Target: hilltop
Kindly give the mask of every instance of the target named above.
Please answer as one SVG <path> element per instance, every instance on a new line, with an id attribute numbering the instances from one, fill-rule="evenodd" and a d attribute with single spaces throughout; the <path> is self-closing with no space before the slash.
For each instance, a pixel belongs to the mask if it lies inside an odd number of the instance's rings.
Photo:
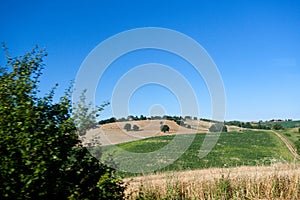
<path id="1" fill-rule="evenodd" d="M 96 144 L 104 145 L 117 144 L 126 142 L 139 140 L 151 137 L 161 136 L 163 135 L 184 134 L 207 133 L 209 128 L 214 122 L 199 120 L 185 120 L 184 123 L 185 126 L 181 126 L 174 121 L 162 119 L 160 120 L 135 120 L 119 122 L 108 123 L 102 125 L 97 128 L 90 130 L 86 135 L 86 140 L 84 140 L 84 144 L 89 143 L 92 139 L 96 140 Z M 132 130 L 127 132 L 124 128 L 125 124 L 129 124 L 128 123 L 132 126 L 136 125 L 140 129 L 137 131 Z M 160 127 L 164 124 L 169 126 L 170 130 L 169 132 L 164 133 L 160 131 Z M 241 128 L 234 126 L 227 126 L 229 131 L 239 131 Z"/>

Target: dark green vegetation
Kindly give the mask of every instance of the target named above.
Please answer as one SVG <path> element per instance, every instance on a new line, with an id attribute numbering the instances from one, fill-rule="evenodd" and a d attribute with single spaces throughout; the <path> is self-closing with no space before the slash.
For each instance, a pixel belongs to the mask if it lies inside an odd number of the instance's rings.
<path id="1" fill-rule="evenodd" d="M 127 123 L 126 123 L 124 127 L 124 128 L 126 131 L 130 131 L 131 129 L 131 124 Z"/>
<path id="2" fill-rule="evenodd" d="M 290 119 L 291 120 L 274 120 L 268 121 L 262 122 L 264 121 L 254 122 L 245 122 L 235 121 L 231 121 L 224 123 L 227 125 L 232 125 L 245 128 L 256 129 L 264 129 L 268 130 L 272 129 L 272 128 L 276 130 L 285 129 L 291 128 L 300 127 L 300 120 L 298 120 L 294 121 Z"/>
<path id="3" fill-rule="evenodd" d="M 271 127 L 275 130 L 280 130 L 284 129 L 282 125 L 280 124 L 275 124 Z"/>
<path id="4" fill-rule="evenodd" d="M 291 121 L 285 121 L 269 122 L 264 122 L 264 124 L 271 127 L 275 124 L 279 124 L 285 129 L 291 128 L 300 127 L 300 120 L 294 120 L 296 121 L 289 120 Z"/>
<path id="5" fill-rule="evenodd" d="M 169 132 L 170 129 L 168 125 L 162 125 L 160 128 L 161 131 L 165 133 L 165 132 Z"/>
<path id="6" fill-rule="evenodd" d="M 267 165 L 278 162 L 287 162 L 292 161 L 292 156 L 280 139 L 272 133 L 267 131 L 246 131 L 244 132 L 233 132 L 221 133 L 220 137 L 216 145 L 210 153 L 205 158 L 201 159 L 198 157 L 199 151 L 205 137 L 205 134 L 188 135 L 181 135 L 182 140 L 188 139 L 188 137 L 196 137 L 186 152 L 177 160 L 172 164 L 160 170 L 163 171 L 173 171 L 204 168 L 215 167 L 227 167 L 245 165 Z M 142 140 L 120 144 L 117 146 L 127 151 L 140 153 L 153 152 L 167 145 L 175 136 L 164 136 L 149 138 Z M 104 154 L 111 153 L 108 146 L 103 148 Z M 124 158 L 125 161 L 129 166 L 137 163 L 131 163 L 131 160 Z"/>
<path id="7" fill-rule="evenodd" d="M 130 123 L 126 123 L 124 126 L 124 129 L 127 131 L 132 131 L 130 130 L 135 131 L 139 131 L 140 130 L 139 126 L 135 125 L 131 126 L 131 124 Z"/>
<path id="8" fill-rule="evenodd" d="M 133 131 L 139 131 L 139 126 L 135 125 L 133 125 Z"/>
<path id="9" fill-rule="evenodd" d="M 126 118 L 122 117 L 124 118 L 117 119 L 113 117 L 108 119 L 101 120 L 97 123 L 101 125 L 110 123 L 119 122 L 126 122 L 144 120 L 168 120 L 176 122 L 179 125 L 187 128 L 191 128 L 192 127 L 184 122 L 184 121 L 189 120 L 195 120 L 199 119 L 197 117 L 185 116 L 186 117 L 178 116 L 166 116 L 168 115 L 160 116 L 155 116 L 147 117 L 142 115 L 138 116 L 134 116 L 130 115 Z M 213 122 L 212 120 L 207 120 L 205 121 L 209 121 Z"/>
<path id="10" fill-rule="evenodd" d="M 0 69 L 0 170 L 0 199 L 122 199 L 124 194 L 124 187 L 121 181 L 116 177 L 113 169 L 101 164 L 93 157 L 89 153 L 86 148 L 81 147 L 78 137 L 74 122 L 82 117 L 89 121 L 82 121 L 79 126 L 80 134 L 84 134 L 85 129 L 93 126 L 93 122 L 88 119 L 96 119 L 91 116 L 86 107 L 82 104 L 77 107 L 80 114 L 72 113 L 79 118 L 76 119 L 72 117 L 71 102 L 70 97 L 71 93 L 70 89 L 66 91 L 65 95 L 57 102 L 53 101 L 54 89 L 48 94 L 43 97 L 38 96 L 38 89 L 39 79 L 43 65 L 43 60 L 46 54 L 43 50 L 34 49 L 33 51 L 22 56 L 13 58 L 7 54 L 7 65 Z"/>
<path id="11" fill-rule="evenodd" d="M 209 128 L 209 132 L 227 132 L 228 130 L 227 131 L 227 126 L 222 123 L 216 123 L 210 126 L 212 127 Z"/>

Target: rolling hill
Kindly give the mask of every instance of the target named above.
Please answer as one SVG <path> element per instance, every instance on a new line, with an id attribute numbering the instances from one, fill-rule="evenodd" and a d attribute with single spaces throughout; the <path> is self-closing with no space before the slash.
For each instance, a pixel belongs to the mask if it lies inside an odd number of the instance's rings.
<path id="1" fill-rule="evenodd" d="M 91 142 L 92 139 L 98 144 L 103 146 L 106 145 L 117 144 L 126 142 L 139 140 L 151 137 L 161 136 L 163 135 L 184 134 L 207 133 L 209 128 L 213 124 L 210 122 L 199 120 L 188 120 L 184 121 L 185 124 L 191 126 L 191 128 L 187 128 L 179 125 L 173 121 L 167 120 L 138 120 L 140 121 L 135 121 L 117 122 L 105 124 L 95 129 L 90 130 L 86 135 L 83 141 L 84 145 Z M 136 125 L 139 127 L 139 131 L 127 131 L 123 128 L 128 122 L 132 126 Z M 160 132 L 160 127 L 163 123 L 170 127 L 170 131 L 165 133 Z M 241 128 L 234 126 L 227 126 L 229 131 L 239 131 Z"/>

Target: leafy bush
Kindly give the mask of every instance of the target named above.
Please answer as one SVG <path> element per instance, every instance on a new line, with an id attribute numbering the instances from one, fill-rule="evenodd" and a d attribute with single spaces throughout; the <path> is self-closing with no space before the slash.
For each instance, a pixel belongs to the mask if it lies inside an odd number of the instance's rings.
<path id="1" fill-rule="evenodd" d="M 280 124 L 274 124 L 273 127 L 274 130 L 282 130 L 283 128 L 284 127 Z"/>
<path id="2" fill-rule="evenodd" d="M 139 131 L 139 127 L 137 125 L 133 125 L 133 130 L 135 131 Z"/>
<path id="3" fill-rule="evenodd" d="M 227 131 L 227 126 L 221 123 L 216 123 L 210 126 L 212 127 L 209 128 L 209 132 L 227 132 L 228 130 Z"/>
<path id="4" fill-rule="evenodd" d="M 7 65 L 0 68 L 0 156 L 0 199 L 108 199 L 122 199 L 125 189 L 122 182 L 114 175 L 114 170 L 99 162 L 83 147 L 78 139 L 78 133 L 75 128 L 75 124 L 72 115 L 70 96 L 71 92 L 69 88 L 57 103 L 53 101 L 54 89 L 48 94 L 41 98 L 38 94 L 38 85 L 43 67 L 43 60 L 46 55 L 45 51 L 36 49 L 20 57 L 12 58 L 7 53 Z M 103 184 L 108 181 L 102 181 L 106 177 L 111 184 Z"/>
<path id="5" fill-rule="evenodd" d="M 124 129 L 127 131 L 130 131 L 131 129 L 131 124 L 127 123 L 124 125 Z"/>
<path id="6" fill-rule="evenodd" d="M 165 132 L 169 132 L 170 129 L 168 125 L 162 125 L 160 128 L 161 131 L 165 133 Z"/>

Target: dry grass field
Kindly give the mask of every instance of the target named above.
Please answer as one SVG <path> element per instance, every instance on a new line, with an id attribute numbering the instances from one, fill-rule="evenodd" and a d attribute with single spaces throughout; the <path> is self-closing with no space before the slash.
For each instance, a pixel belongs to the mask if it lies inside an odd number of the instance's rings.
<path id="1" fill-rule="evenodd" d="M 173 121 L 167 120 L 140 120 L 142 121 L 137 121 L 117 122 L 113 123 L 105 124 L 98 128 L 89 131 L 86 135 L 83 143 L 86 143 L 90 141 L 94 138 L 98 139 L 97 143 L 104 146 L 105 145 L 116 144 L 138 140 L 157 136 L 175 134 L 186 134 L 203 133 L 207 133 L 209 128 L 213 124 L 206 121 L 195 120 L 191 120 L 185 121 L 185 124 L 191 125 L 191 129 L 180 126 Z M 131 126 L 136 125 L 139 127 L 140 131 L 125 131 L 124 127 L 126 123 L 130 123 Z M 163 123 L 170 127 L 170 131 L 165 133 L 160 132 L 160 127 Z M 239 131 L 239 127 L 232 126 L 228 126 L 228 131 Z"/>
<path id="2" fill-rule="evenodd" d="M 261 167 L 252 167 L 220 168 L 216 168 L 179 172 L 174 172 L 145 176 L 125 179 L 125 181 L 128 185 L 127 191 L 128 199 L 283 199 L 300 199 L 300 190 L 299 186 L 300 182 L 300 170 L 299 165 L 293 164 L 276 164 L 276 165 Z"/>

